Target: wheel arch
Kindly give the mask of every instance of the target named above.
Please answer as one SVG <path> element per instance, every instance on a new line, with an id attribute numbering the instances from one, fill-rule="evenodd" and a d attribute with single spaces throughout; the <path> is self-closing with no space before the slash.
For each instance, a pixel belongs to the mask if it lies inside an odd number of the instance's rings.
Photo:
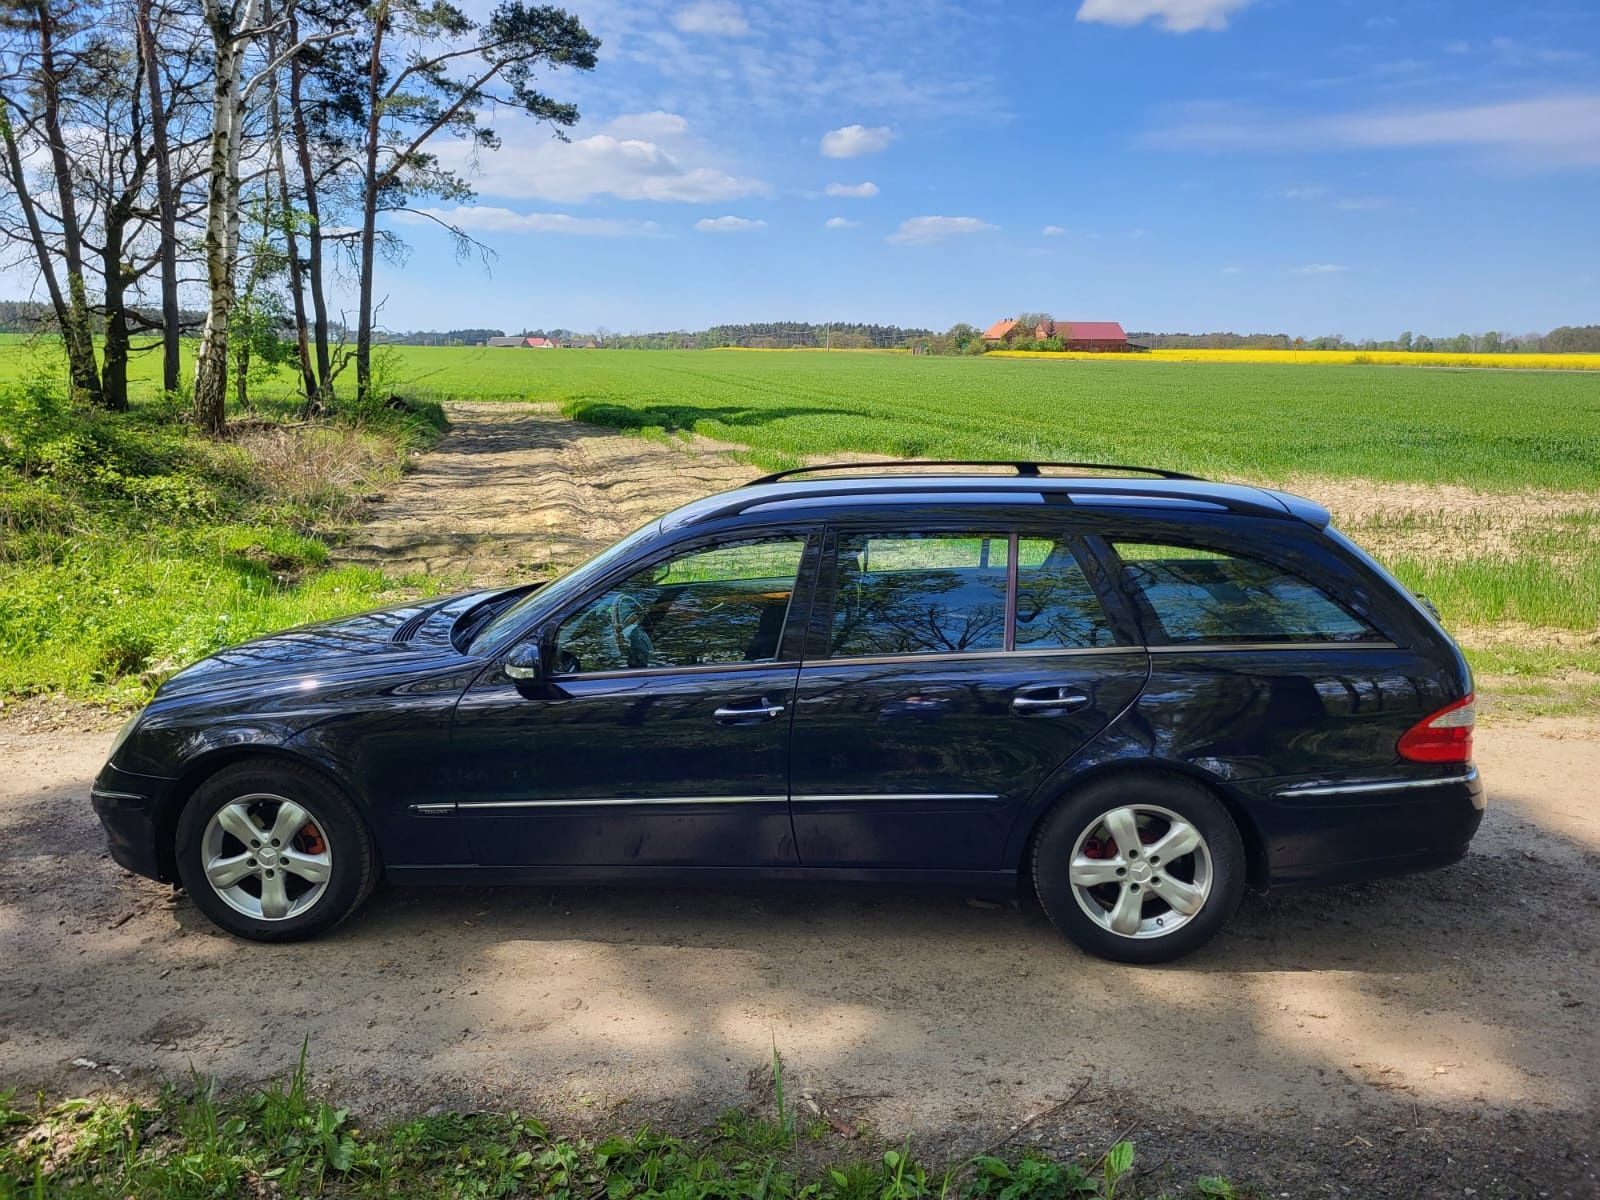
<path id="1" fill-rule="evenodd" d="M 162 881 L 174 882 L 178 879 L 176 846 L 177 828 L 182 812 L 203 784 L 224 769 L 240 763 L 255 760 L 291 765 L 311 771 L 329 786 L 348 798 L 371 835 L 374 831 L 366 807 L 350 788 L 315 759 L 276 744 L 244 743 L 213 748 L 186 763 L 170 789 L 157 815 L 156 846 Z M 372 836 L 373 854 L 378 854 L 378 840 Z"/>
<path id="2" fill-rule="evenodd" d="M 1221 779 L 1190 764 L 1172 760 L 1148 759 L 1114 759 L 1093 764 L 1063 780 L 1051 793 L 1048 800 L 1032 810 L 1026 836 L 1020 839 L 1017 857 L 1014 862 L 1020 886 L 1031 891 L 1033 886 L 1030 868 L 1035 843 L 1047 819 L 1060 803 L 1085 786 L 1108 779 L 1151 777 L 1175 777 L 1204 787 L 1222 804 L 1238 830 L 1245 850 L 1248 887 L 1258 890 L 1265 888 L 1268 873 L 1266 849 L 1255 821 L 1236 793 Z"/>

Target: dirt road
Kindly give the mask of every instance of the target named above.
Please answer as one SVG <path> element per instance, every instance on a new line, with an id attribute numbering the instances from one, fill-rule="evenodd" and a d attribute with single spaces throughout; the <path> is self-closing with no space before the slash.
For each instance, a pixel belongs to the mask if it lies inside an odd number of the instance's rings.
<path id="1" fill-rule="evenodd" d="M 1183 1176 L 1222 1169 L 1288 1196 L 1594 1196 L 1600 1053 L 1600 724 L 1573 721 L 1491 726 L 1480 734 L 1491 807 L 1472 855 L 1445 871 L 1355 888 L 1251 898 L 1212 948 L 1168 969 L 1133 969 L 1086 958 L 1058 938 L 1035 909 L 978 908 L 952 896 L 900 892 L 380 889 L 363 913 L 320 942 L 277 949 L 219 936 L 181 895 L 119 871 L 108 859 L 85 796 L 112 732 L 105 720 L 41 710 L 0 719 L 0 1086 L 61 1093 L 144 1086 L 192 1068 L 243 1083 L 286 1071 L 308 1036 L 314 1076 L 360 1110 L 381 1114 L 442 1104 L 534 1108 L 579 1125 L 699 1116 L 742 1101 L 778 1047 L 789 1084 L 893 1140 L 906 1136 L 941 1155 L 971 1154 L 1085 1086 L 1075 1103 L 1021 1131 L 1020 1141 L 1073 1150 L 1102 1146 L 1131 1126 L 1143 1160 Z M 606 488 L 563 499 L 580 533 L 569 541 L 542 527 L 527 542 L 529 558 L 610 533 L 633 518 L 599 513 Z M 677 456 L 683 473 L 713 468 L 664 444 L 627 443 L 617 453 Z M 578 429 L 541 454 L 597 453 Z M 671 501 L 655 490 L 629 494 L 641 517 Z M 504 479 L 529 514 L 543 486 Z M 510 505 L 481 532 L 516 533 Z M 414 480 L 450 471 L 450 446 Z"/>

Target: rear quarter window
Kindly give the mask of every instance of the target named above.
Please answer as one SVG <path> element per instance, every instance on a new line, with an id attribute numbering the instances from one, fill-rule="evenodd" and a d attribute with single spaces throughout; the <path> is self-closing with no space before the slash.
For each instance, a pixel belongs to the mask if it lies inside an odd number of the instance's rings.
<path id="1" fill-rule="evenodd" d="M 1128 586 L 1143 603 L 1164 641 L 1175 644 L 1351 642 L 1384 641 L 1383 635 L 1324 591 L 1300 575 L 1265 560 L 1225 550 L 1149 542 L 1117 541 L 1111 543 L 1122 565 Z"/>

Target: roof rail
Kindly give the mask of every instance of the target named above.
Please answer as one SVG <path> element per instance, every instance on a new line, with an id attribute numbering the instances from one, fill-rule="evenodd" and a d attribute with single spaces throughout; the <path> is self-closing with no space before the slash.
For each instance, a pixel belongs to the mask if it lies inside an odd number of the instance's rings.
<path id="1" fill-rule="evenodd" d="M 1201 481 L 1201 477 L 1179 472 L 1147 467 L 1102 463 L 1012 460 L 885 460 L 820 464 L 771 473 L 750 481 L 746 486 L 765 485 L 798 475 L 825 472 L 940 467 L 995 467 L 1010 468 L 1020 477 L 1039 477 L 1042 468 L 1108 471 L 1152 475 L 1163 479 Z"/>

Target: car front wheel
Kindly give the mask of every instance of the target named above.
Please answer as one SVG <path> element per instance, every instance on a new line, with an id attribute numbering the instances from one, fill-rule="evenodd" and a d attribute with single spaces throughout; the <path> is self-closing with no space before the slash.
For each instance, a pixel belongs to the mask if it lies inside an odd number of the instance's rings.
<path id="1" fill-rule="evenodd" d="M 377 859 L 365 824 L 350 800 L 314 771 L 294 764 L 250 760 L 230 766 L 203 782 L 182 812 L 177 826 L 176 848 L 179 877 L 196 906 L 215 924 L 236 936 L 259 941 L 291 941 L 321 933 L 353 913 L 377 881 Z"/>
<path id="2" fill-rule="evenodd" d="M 1133 776 L 1095 781 L 1060 802 L 1047 818 L 1034 844 L 1033 875 L 1042 906 L 1057 928 L 1084 951 L 1113 960 L 1134 963 L 1166 962 L 1197 950 L 1214 936 L 1237 907 L 1246 883 L 1246 861 L 1240 833 L 1221 802 L 1203 786 L 1177 776 Z"/>

